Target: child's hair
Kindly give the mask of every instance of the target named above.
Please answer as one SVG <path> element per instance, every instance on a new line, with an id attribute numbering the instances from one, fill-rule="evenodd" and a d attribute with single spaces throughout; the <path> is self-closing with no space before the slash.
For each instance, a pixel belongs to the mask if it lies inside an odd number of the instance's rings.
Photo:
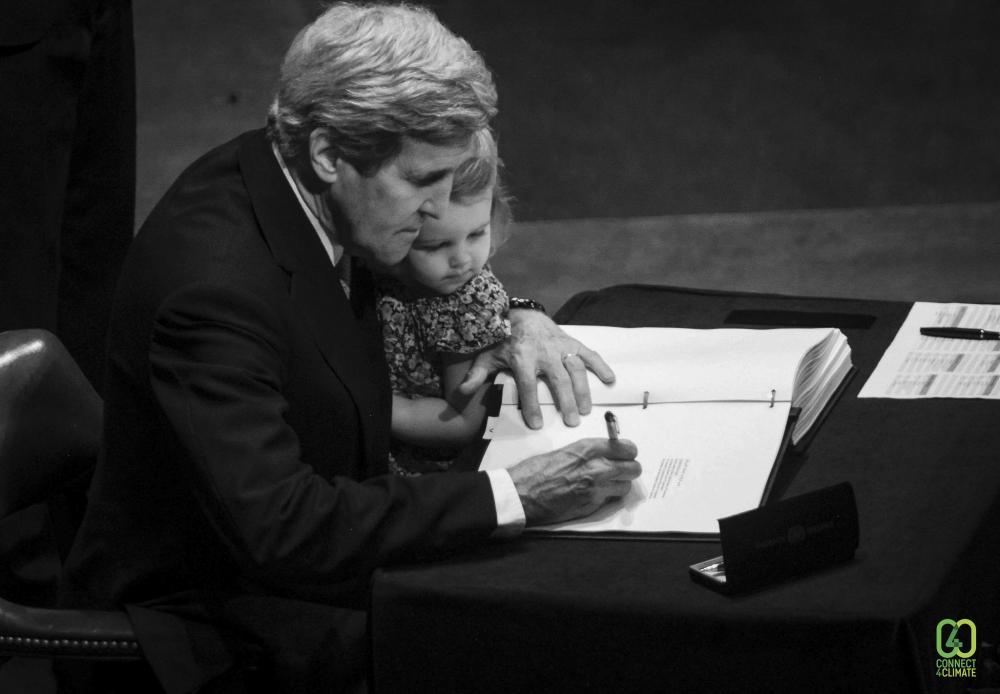
<path id="1" fill-rule="evenodd" d="M 511 208 L 511 198 L 507 193 L 501 178 L 503 164 L 499 157 L 495 138 L 489 128 L 483 128 L 473 135 L 474 155 L 460 164 L 455 170 L 451 198 L 452 202 L 463 203 L 488 191 L 492 191 L 491 222 L 491 255 L 507 239 L 513 219 Z"/>

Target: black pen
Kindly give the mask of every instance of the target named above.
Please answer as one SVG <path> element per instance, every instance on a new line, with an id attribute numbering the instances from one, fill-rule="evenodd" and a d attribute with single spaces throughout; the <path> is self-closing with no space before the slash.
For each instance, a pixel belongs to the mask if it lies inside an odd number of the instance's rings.
<path id="1" fill-rule="evenodd" d="M 606 422 L 608 438 L 612 441 L 617 441 L 619 438 L 619 429 L 616 416 L 610 411 L 606 411 L 604 417 Z"/>
<path id="2" fill-rule="evenodd" d="M 926 336 L 946 338 L 974 340 L 1000 340 L 1000 332 L 983 330 L 985 329 L 971 328 L 945 327 L 921 327 L 920 333 Z"/>

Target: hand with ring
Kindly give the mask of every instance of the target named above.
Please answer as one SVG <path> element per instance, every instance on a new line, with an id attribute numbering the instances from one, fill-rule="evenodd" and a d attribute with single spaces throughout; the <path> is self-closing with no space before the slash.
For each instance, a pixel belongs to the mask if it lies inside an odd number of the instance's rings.
<path id="1" fill-rule="evenodd" d="M 539 429 L 543 423 L 537 392 L 539 377 L 547 383 L 565 424 L 577 427 L 580 415 L 591 411 L 591 398 L 587 374 L 588 368 L 605 383 L 613 383 L 616 375 L 597 353 L 568 335 L 543 313 L 531 310 L 511 310 L 511 336 L 505 341 L 479 354 L 459 389 L 461 393 L 472 394 L 492 374 L 504 368 L 510 369 L 515 379 L 523 418 L 530 428 Z"/>

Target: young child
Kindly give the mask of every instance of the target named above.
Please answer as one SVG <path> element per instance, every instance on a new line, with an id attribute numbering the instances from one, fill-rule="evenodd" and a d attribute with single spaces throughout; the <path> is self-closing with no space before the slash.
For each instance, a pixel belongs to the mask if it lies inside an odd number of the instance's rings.
<path id="1" fill-rule="evenodd" d="M 507 319 L 508 297 L 503 287 L 489 269 L 487 261 L 510 221 L 509 206 L 498 177 L 499 162 L 495 142 L 487 130 L 477 136 L 478 155 L 462 164 L 455 172 L 450 204 L 440 218 L 427 220 L 397 274 L 378 281 L 378 305 L 393 394 L 390 470 L 399 474 L 417 474 L 448 469 L 463 445 L 472 441 L 480 432 L 486 414 L 482 399 L 486 387 L 470 397 L 460 395 L 456 389 L 478 352 L 508 337 L 510 328 Z"/>

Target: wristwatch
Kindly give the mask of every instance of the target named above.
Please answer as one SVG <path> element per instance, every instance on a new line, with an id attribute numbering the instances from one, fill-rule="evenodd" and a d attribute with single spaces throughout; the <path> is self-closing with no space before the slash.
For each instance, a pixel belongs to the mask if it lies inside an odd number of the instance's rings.
<path id="1" fill-rule="evenodd" d="M 526 309 L 539 311 L 543 313 L 546 313 L 545 307 L 541 303 L 531 299 L 509 297 L 509 309 Z"/>

